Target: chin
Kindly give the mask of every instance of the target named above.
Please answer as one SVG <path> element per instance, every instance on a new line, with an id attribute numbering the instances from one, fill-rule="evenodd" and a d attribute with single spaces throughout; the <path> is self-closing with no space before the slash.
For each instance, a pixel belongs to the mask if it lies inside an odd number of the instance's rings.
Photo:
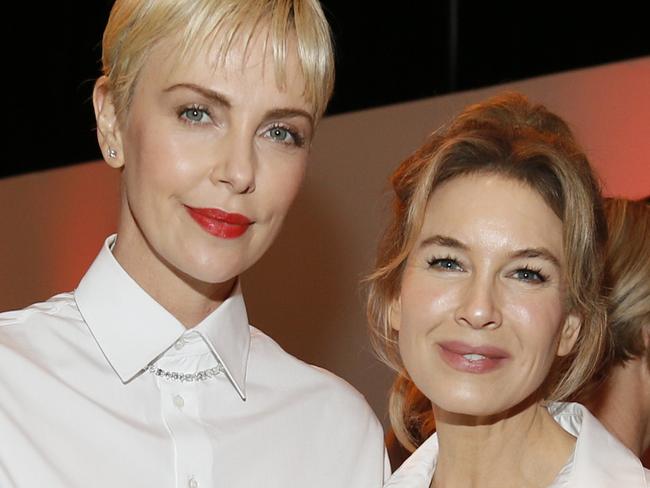
<path id="1" fill-rule="evenodd" d="M 215 284 L 226 283 L 238 277 L 247 268 L 243 265 L 239 265 L 238 260 L 226 257 L 221 257 L 218 259 L 214 258 L 210 259 L 195 259 L 190 261 L 184 260 L 184 262 L 174 263 L 173 265 L 181 274 L 192 280 L 208 284 Z"/>
<path id="2" fill-rule="evenodd" d="M 191 274 L 187 273 L 191 278 L 197 281 L 208 284 L 213 285 L 221 284 L 226 283 L 238 277 L 240 273 L 232 273 L 212 272 L 204 270 L 200 272 L 196 272 Z"/>
<path id="3" fill-rule="evenodd" d="M 479 417 L 485 417 L 498 416 L 509 408 L 508 405 L 500 404 L 496 404 L 490 400 L 495 400 L 495 395 L 493 391 L 488 392 L 472 390 L 465 390 L 461 387 L 448 386 L 429 397 L 433 403 L 439 408 L 451 414 L 464 416 Z"/>
<path id="4" fill-rule="evenodd" d="M 484 393 L 457 397 L 459 396 L 452 397 L 445 395 L 439 402 L 431 401 L 439 409 L 458 418 L 458 423 L 466 423 L 469 425 L 486 424 L 490 424 L 507 417 L 515 415 L 536 403 L 536 397 L 532 395 L 522 399 L 502 399 L 496 398 L 494 393 Z"/>
<path id="5" fill-rule="evenodd" d="M 488 417 L 501 414 L 503 410 L 498 408 L 491 408 L 483 403 L 479 400 L 468 402 L 449 401 L 438 404 L 439 407 L 452 414 L 475 417 Z"/>

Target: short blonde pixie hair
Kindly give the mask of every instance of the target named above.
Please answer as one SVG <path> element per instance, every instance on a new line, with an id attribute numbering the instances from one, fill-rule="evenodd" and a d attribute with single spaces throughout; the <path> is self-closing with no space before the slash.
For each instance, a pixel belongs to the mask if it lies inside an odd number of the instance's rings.
<path id="1" fill-rule="evenodd" d="M 268 29 L 265 46 L 271 49 L 275 65 L 275 75 L 278 86 L 283 87 L 285 80 L 285 67 L 290 41 L 295 40 L 300 67 L 306 83 L 305 99 L 314 106 L 314 116 L 317 121 L 323 114 L 332 93 L 334 81 L 334 60 L 330 29 L 318 0 L 116 0 L 104 32 L 102 47 L 103 73 L 107 78 L 118 116 L 123 117 L 128 110 L 138 76 L 152 47 L 160 40 L 169 36 L 180 35 L 180 45 L 177 53 L 178 61 L 192 55 L 202 46 L 218 37 L 223 40 L 217 47 L 217 60 L 224 60 L 233 42 L 242 41 L 247 47 L 259 29 Z"/>
<path id="2" fill-rule="evenodd" d="M 608 289 L 608 323 L 613 336 L 614 357 L 612 365 L 620 364 L 628 360 L 644 356 L 650 368 L 650 349 L 645 342 L 644 335 L 650 334 L 650 203 L 642 201 L 633 201 L 609 197 L 605 202 L 605 210 L 609 231 L 609 236 L 606 266 L 606 281 Z"/>
<path id="3" fill-rule="evenodd" d="M 541 105 L 533 105 L 521 94 L 507 93 L 469 107 L 448 125 L 433 133 L 422 146 L 398 167 L 391 177 L 394 194 L 393 220 L 381 240 L 375 270 L 368 278 L 368 316 L 373 346 L 381 358 L 398 373 L 390 395 L 389 413 L 396 437 L 407 449 L 412 450 L 433 430 L 434 422 L 430 403 L 410 379 L 399 356 L 398 333 L 390 327 L 391 308 L 399 296 L 403 269 L 422 226 L 429 197 L 442 183 L 461 176 L 475 174 L 496 174 L 526 185 L 538 193 L 563 223 L 563 245 L 566 262 L 563 279 L 566 284 L 566 310 L 581 318 L 581 327 L 573 353 L 557 360 L 540 393 L 547 400 L 565 400 L 586 384 L 607 349 L 605 306 L 602 296 L 602 281 L 606 228 L 598 184 L 585 155 L 580 149 L 566 123 Z"/>

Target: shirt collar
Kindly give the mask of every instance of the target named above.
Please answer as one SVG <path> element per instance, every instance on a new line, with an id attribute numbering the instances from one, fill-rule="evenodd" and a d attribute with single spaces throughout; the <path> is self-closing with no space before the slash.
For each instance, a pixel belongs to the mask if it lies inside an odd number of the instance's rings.
<path id="1" fill-rule="evenodd" d="M 384 488 L 416 488 L 429 487 L 436 467 L 439 447 L 436 433 L 433 433 L 422 445 L 418 447 L 390 478 Z"/>
<path id="2" fill-rule="evenodd" d="M 606 488 L 611 486 L 642 487 L 645 482 L 644 468 L 638 458 L 621 443 L 583 406 L 577 403 L 557 403 L 549 403 L 549 411 L 562 428 L 577 438 L 573 459 L 573 465 L 568 476 L 571 481 L 570 486 L 585 486 L 588 481 L 590 486 Z M 435 470 L 438 454 L 438 436 L 434 433 L 408 458 L 389 480 L 385 487 L 418 488 L 429 486 Z"/>
<path id="3" fill-rule="evenodd" d="M 588 481 L 592 487 L 624 486 L 629 487 L 644 486 L 645 480 L 644 469 L 639 459 L 604 427 L 584 406 L 578 403 L 566 403 L 558 402 L 550 404 L 549 409 L 555 420 L 568 432 L 577 437 L 573 466 L 569 477 L 571 486 L 580 486 Z"/>
<path id="4" fill-rule="evenodd" d="M 75 299 L 80 312 L 106 359 L 125 384 L 144 370 L 146 366 L 170 348 L 187 330 L 178 320 L 151 297 L 130 277 L 113 256 L 111 249 L 117 236 L 111 235 L 105 242 L 100 252 L 75 291 Z M 245 400 L 245 382 L 250 340 L 249 324 L 245 306 L 239 283 L 237 283 L 230 297 L 193 329 L 201 337 L 217 360 L 221 363 L 227 376 L 241 398 Z"/>

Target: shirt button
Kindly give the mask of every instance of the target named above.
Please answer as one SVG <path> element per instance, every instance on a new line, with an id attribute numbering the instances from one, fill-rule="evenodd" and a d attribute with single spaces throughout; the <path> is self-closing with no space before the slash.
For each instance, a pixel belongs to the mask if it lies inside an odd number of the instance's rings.
<path id="1" fill-rule="evenodd" d="M 188 486 L 190 488 L 198 488 L 199 486 L 199 484 L 197 480 L 193 477 L 189 479 Z"/>
<path id="2" fill-rule="evenodd" d="M 182 337 L 176 341 L 174 345 L 174 348 L 177 350 L 181 350 L 184 346 L 186 343 L 185 339 Z"/>
<path id="3" fill-rule="evenodd" d="M 184 403 L 184 398 L 180 395 L 175 395 L 173 398 L 173 402 L 176 407 L 181 408 L 184 406 L 185 402 Z"/>

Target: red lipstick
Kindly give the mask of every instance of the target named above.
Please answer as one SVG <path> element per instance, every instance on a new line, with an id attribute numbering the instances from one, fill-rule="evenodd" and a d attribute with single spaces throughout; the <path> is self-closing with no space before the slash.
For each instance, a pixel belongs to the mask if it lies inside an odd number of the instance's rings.
<path id="1" fill-rule="evenodd" d="M 492 346 L 487 345 L 483 346 L 474 346 L 458 341 L 447 341 L 438 343 L 439 352 L 443 360 L 454 369 L 462 372 L 477 373 L 486 373 L 494 370 L 502 366 L 510 357 L 509 353 L 502 349 Z"/>
<path id="2" fill-rule="evenodd" d="M 196 208 L 185 206 L 191 217 L 207 232 L 213 236 L 228 239 L 237 238 L 245 233 L 253 222 L 245 216 L 237 213 L 229 213 L 219 209 L 211 208 Z"/>

